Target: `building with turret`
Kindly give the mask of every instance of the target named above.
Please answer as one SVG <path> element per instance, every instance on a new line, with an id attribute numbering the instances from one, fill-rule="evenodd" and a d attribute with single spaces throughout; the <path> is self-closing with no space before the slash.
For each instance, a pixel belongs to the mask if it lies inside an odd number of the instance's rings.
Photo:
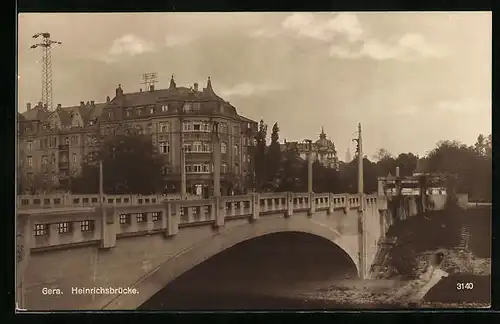
<path id="1" fill-rule="evenodd" d="M 57 107 L 53 112 L 40 105 L 32 108 L 28 103 L 26 112 L 18 115 L 18 139 L 19 148 L 18 165 L 22 181 L 26 182 L 25 188 L 34 186 L 39 179 L 52 183 L 59 188 L 68 188 L 70 179 L 79 174 L 86 155 L 96 149 L 98 141 L 131 128 L 150 138 L 164 159 L 164 174 L 166 182 L 166 189 L 170 191 L 179 191 L 181 186 L 181 165 L 185 166 L 186 184 L 186 192 L 194 194 L 210 194 L 213 190 L 212 133 L 213 128 L 217 123 L 220 142 L 221 160 L 221 190 L 223 195 L 234 189 L 246 189 L 249 185 L 247 180 L 253 169 L 250 152 L 253 144 L 252 138 L 257 130 L 257 122 L 239 115 L 236 108 L 216 94 L 209 77 L 205 88 L 199 89 L 197 82 L 189 87 L 178 87 L 172 75 L 169 87 L 165 89 L 155 89 L 152 84 L 149 89 L 126 93 L 119 84 L 113 98 L 107 97 L 105 102 L 99 103 L 92 101 L 71 107 Z M 180 159 L 183 151 L 184 162 Z"/>
<path id="2" fill-rule="evenodd" d="M 319 135 L 319 139 L 313 142 L 311 146 L 313 158 L 313 160 L 319 162 L 323 166 L 329 168 L 333 168 L 338 169 L 339 165 L 338 161 L 337 152 L 334 144 L 331 140 L 327 139 L 327 135 L 322 126 L 321 132 Z M 282 150 L 286 150 L 292 148 L 297 149 L 299 154 L 302 159 L 307 159 L 309 152 L 309 144 L 305 142 L 289 142 L 285 140 L 285 142 L 282 146 Z"/>

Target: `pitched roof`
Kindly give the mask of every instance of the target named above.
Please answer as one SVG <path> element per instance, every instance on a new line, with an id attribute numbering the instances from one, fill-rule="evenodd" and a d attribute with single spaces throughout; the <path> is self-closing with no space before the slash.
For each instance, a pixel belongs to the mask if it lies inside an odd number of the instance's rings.
<path id="1" fill-rule="evenodd" d="M 26 120 L 38 120 L 42 121 L 46 119 L 50 112 L 42 106 L 38 105 L 22 113 L 22 115 L 25 119 Z"/>

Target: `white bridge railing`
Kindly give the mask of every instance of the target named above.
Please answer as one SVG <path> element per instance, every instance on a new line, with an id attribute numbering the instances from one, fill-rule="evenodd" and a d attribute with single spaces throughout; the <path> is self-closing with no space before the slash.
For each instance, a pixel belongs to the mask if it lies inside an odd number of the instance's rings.
<path id="1" fill-rule="evenodd" d="M 20 219 L 25 225 L 19 232 L 32 239 L 25 241 L 33 251 L 50 249 L 64 246 L 99 243 L 104 248 L 115 246 L 117 238 L 146 235 L 162 231 L 166 237 L 176 235 L 180 228 L 194 226 L 211 225 L 217 227 L 223 226 L 225 222 L 240 218 L 247 218 L 252 221 L 274 214 L 281 214 L 288 218 L 298 212 L 306 212 L 310 215 L 318 211 L 325 211 L 330 214 L 339 209 L 345 212 L 349 209 L 374 208 L 381 210 L 387 209 L 387 198 L 374 195 L 364 195 L 364 203 L 362 207 L 360 195 L 321 193 L 317 194 L 284 192 L 286 193 L 267 193 L 238 196 L 226 196 L 200 200 L 165 200 L 160 196 L 155 196 L 156 202 L 152 201 L 153 197 L 149 197 L 149 203 L 141 203 L 118 204 L 111 196 L 107 196 L 102 209 L 98 207 L 82 210 L 81 205 L 72 212 L 58 212 L 58 208 L 46 209 L 46 212 L 25 210 L 18 210 Z M 135 199 L 148 199 L 144 197 Z"/>

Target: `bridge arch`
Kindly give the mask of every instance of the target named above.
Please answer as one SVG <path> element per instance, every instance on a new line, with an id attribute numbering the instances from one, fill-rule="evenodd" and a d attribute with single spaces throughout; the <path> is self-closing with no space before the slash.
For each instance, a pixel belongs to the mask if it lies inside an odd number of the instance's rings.
<path id="1" fill-rule="evenodd" d="M 255 223 L 226 228 L 222 228 L 211 237 L 201 241 L 190 247 L 178 253 L 128 287 L 136 288 L 139 293 L 118 295 L 104 305 L 98 308 L 111 310 L 128 309 L 136 309 L 148 300 L 167 285 L 186 272 L 210 258 L 225 250 L 245 241 L 265 235 L 282 232 L 300 232 L 321 237 L 340 247 L 354 264 L 359 274 L 357 241 L 343 236 L 336 230 L 307 218 L 306 217 L 292 217 L 288 219 L 282 218 L 261 218 Z"/>

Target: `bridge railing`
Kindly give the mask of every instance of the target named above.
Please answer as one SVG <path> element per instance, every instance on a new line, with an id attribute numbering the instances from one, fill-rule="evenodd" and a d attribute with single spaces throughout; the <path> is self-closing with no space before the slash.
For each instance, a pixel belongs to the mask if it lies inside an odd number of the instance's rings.
<path id="1" fill-rule="evenodd" d="M 216 227 L 224 226 L 225 222 L 240 218 L 246 218 L 253 221 L 268 215 L 279 214 L 289 217 L 295 213 L 306 212 L 310 215 L 317 211 L 332 213 L 337 209 L 359 209 L 369 207 L 380 210 L 386 209 L 387 203 L 386 198 L 373 195 L 364 195 L 364 206 L 362 206 L 360 195 L 321 193 L 272 193 L 217 197 L 201 200 L 165 200 L 139 204 L 119 204 L 109 195 L 103 206 L 84 211 L 58 212 L 56 208 L 36 211 L 32 210 L 19 211 L 19 217 L 24 218 L 27 228 L 23 230 L 30 248 L 36 250 L 72 245 L 91 244 L 99 244 L 103 249 L 115 246 L 116 240 L 126 237 L 163 233 L 167 237 L 175 235 L 184 227 L 210 225 Z"/>
<path id="2" fill-rule="evenodd" d="M 69 206 L 79 206 L 83 207 L 100 205 L 98 194 L 81 195 L 67 194 L 50 194 L 46 195 L 17 195 L 17 207 L 19 210 L 43 208 L 57 208 Z M 157 203 L 162 203 L 164 199 L 171 200 L 180 200 L 180 194 L 158 195 L 104 195 L 103 200 L 105 203 L 117 205 L 129 205 Z M 188 196 L 187 199 L 190 200 L 197 199 L 197 196 Z"/>

